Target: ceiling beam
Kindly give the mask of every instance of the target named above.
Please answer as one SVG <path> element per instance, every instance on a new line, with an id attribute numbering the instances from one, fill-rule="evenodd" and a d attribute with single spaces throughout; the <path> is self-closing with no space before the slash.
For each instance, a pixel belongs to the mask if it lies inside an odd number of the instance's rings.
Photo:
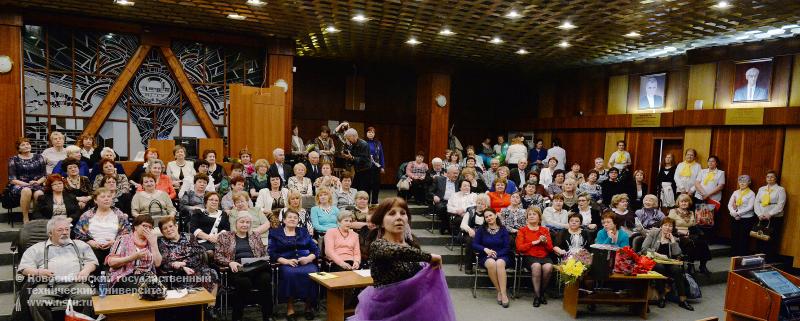
<path id="1" fill-rule="evenodd" d="M 96 136 L 99 131 L 128 85 L 135 75 L 144 60 L 151 49 L 151 45 L 140 45 L 110 89 L 105 97 L 104 97 L 96 111 L 87 124 L 83 132 L 84 135 Z"/>
<path id="2" fill-rule="evenodd" d="M 201 126 L 208 138 L 219 138 L 219 134 L 210 117 L 201 102 L 184 71 L 182 65 L 173 52 L 170 47 L 159 47 L 163 55 L 170 70 L 177 81 L 183 92 L 186 96 L 193 110 L 199 121 Z"/>

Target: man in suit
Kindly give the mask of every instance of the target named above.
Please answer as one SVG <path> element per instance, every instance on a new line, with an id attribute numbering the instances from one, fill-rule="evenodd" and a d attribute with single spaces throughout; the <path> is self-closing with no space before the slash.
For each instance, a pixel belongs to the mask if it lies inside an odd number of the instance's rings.
<path id="1" fill-rule="evenodd" d="M 369 174 L 373 164 L 368 143 L 362 139 L 359 139 L 357 131 L 353 128 L 349 128 L 344 133 L 346 144 L 343 150 L 343 158 L 352 163 L 355 173 L 353 180 L 353 187 L 359 191 L 367 191 L 369 188 L 369 183 L 370 179 Z"/>
<path id="2" fill-rule="evenodd" d="M 439 176 L 433 179 L 433 181 L 429 188 L 429 194 L 433 201 L 434 207 L 434 213 L 436 213 L 440 221 L 439 229 L 441 234 L 444 235 L 453 229 L 450 227 L 449 220 L 449 214 L 447 211 L 447 203 L 451 196 L 457 192 L 459 188 L 457 181 L 459 174 L 458 166 L 452 165 L 447 168 L 446 176 Z"/>
<path id="3" fill-rule="evenodd" d="M 645 86 L 645 96 L 640 96 L 640 102 L 639 107 L 643 109 L 651 109 L 662 108 L 664 105 L 664 100 L 662 95 L 657 95 L 658 85 L 657 78 L 651 77 L 647 79 Z"/>
<path id="4" fill-rule="evenodd" d="M 734 97 L 733 101 L 759 101 L 768 99 L 768 92 L 766 88 L 760 87 L 757 86 L 757 82 L 760 71 L 757 68 L 753 67 L 746 70 L 745 77 L 747 81 L 747 85 L 739 88 L 735 90 Z"/>
<path id="5" fill-rule="evenodd" d="M 522 187 L 521 183 L 527 182 L 527 176 L 529 172 L 527 168 L 528 164 L 528 159 L 519 160 L 517 168 L 510 170 L 509 179 L 515 183 L 517 187 L 521 189 Z"/>
<path id="6" fill-rule="evenodd" d="M 304 165 L 305 165 L 307 169 L 307 173 L 305 176 L 309 178 L 313 182 L 319 177 L 321 176 L 320 161 L 320 157 L 319 153 L 315 151 L 312 151 L 307 154 L 307 160 Z"/>
<path id="7" fill-rule="evenodd" d="M 268 173 L 271 176 L 279 176 L 281 179 L 281 186 L 284 187 L 286 186 L 289 177 L 293 176 L 293 170 L 289 165 L 285 163 L 285 156 L 283 148 L 277 148 L 273 150 L 274 162 L 269 168 Z"/>

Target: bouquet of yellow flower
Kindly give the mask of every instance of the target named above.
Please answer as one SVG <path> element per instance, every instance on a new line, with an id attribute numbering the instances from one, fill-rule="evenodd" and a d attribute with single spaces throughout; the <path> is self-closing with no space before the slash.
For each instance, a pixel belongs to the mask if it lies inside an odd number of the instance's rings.
<path id="1" fill-rule="evenodd" d="M 565 285 L 574 282 L 584 274 L 588 268 L 585 264 L 578 260 L 573 257 L 569 257 L 566 261 L 563 261 L 560 265 L 560 269 L 563 281 Z"/>

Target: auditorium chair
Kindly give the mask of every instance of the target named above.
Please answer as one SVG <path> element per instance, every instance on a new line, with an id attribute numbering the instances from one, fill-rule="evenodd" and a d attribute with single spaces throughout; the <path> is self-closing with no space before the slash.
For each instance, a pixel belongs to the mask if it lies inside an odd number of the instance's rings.
<path id="1" fill-rule="evenodd" d="M 478 287 L 478 280 L 479 276 L 484 276 L 488 279 L 488 270 L 483 266 L 478 266 L 479 259 L 479 255 L 476 254 L 472 263 L 473 267 L 473 281 L 472 294 L 473 298 L 477 298 L 477 289 L 494 289 L 494 286 L 482 287 Z M 507 278 L 508 279 L 508 275 L 513 275 L 512 280 L 516 280 L 516 274 L 518 270 L 515 266 L 511 266 L 512 262 L 507 262 L 506 268 Z M 510 287 L 512 291 L 515 289 L 509 286 L 507 279 L 507 289 Z M 509 298 L 515 298 L 514 292 Z"/>

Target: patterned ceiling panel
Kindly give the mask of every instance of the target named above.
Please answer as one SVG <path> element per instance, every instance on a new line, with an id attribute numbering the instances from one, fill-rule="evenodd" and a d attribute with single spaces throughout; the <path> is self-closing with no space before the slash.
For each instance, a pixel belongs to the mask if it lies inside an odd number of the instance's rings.
<path id="1" fill-rule="evenodd" d="M 135 6 L 125 7 L 113 4 L 114 0 L 0 0 L 0 2 L 16 7 L 137 22 L 290 38 L 295 39 L 297 55 L 345 59 L 402 60 L 420 59 L 449 59 L 493 65 L 559 66 L 592 64 L 610 62 L 679 43 L 696 46 L 690 42 L 701 40 L 704 45 L 714 44 L 711 37 L 736 37 L 747 31 L 797 23 L 800 19 L 800 0 L 730 0 L 731 7 L 724 9 L 716 8 L 717 0 L 582 0 L 564 1 L 430 0 L 408 1 L 321 0 L 289 1 L 270 0 L 259 6 L 248 5 L 245 0 L 134 0 Z M 356 14 L 362 14 L 370 20 L 361 23 L 350 20 Z M 558 27 L 567 20 L 577 26 L 569 31 Z M 225 18 L 234 12 L 247 18 L 241 21 Z M 423 43 L 413 47 L 405 43 L 412 36 Z M 521 18 L 513 19 L 505 17 L 513 9 L 521 14 Z M 456 34 L 448 36 L 438 34 L 446 26 Z M 489 41 L 494 37 L 500 37 L 504 42 L 495 45 Z M 523 56 L 514 52 L 523 47 L 530 53 Z M 341 31 L 332 33 L 325 30 L 330 25 Z M 624 37 L 631 31 L 639 33 L 639 37 Z M 565 40 L 571 46 L 564 48 L 557 45 Z M 786 37 L 799 34 L 787 30 Z"/>

